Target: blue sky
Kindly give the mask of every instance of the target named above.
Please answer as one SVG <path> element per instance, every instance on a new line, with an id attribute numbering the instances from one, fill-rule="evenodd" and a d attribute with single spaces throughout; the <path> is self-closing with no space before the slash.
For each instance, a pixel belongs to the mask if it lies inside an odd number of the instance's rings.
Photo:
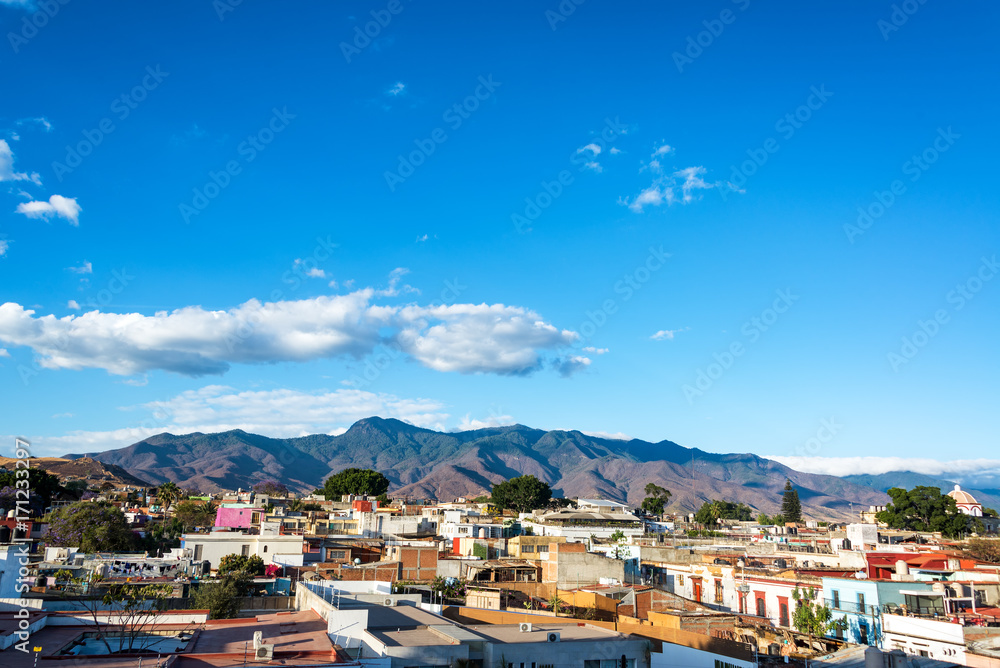
<path id="1" fill-rule="evenodd" d="M 995 182 L 998 47 L 992 31 L 1000 9 L 984 4 L 826 2 L 780 9 L 750 0 L 681 5 L 600 3 L 301 3 L 35 4 L 2 0 L 0 61 L 6 94 L 0 107 L 0 339 L 5 433 L 30 437 L 40 455 L 118 447 L 157 432 L 242 428 L 276 436 L 337 431 L 373 413 L 445 430 L 505 422 L 670 440 L 712 451 L 769 454 L 813 470 L 845 472 L 899 467 L 898 458 L 921 458 L 923 470 L 956 472 L 997 465 L 996 333 L 1000 311 L 998 192 Z"/>

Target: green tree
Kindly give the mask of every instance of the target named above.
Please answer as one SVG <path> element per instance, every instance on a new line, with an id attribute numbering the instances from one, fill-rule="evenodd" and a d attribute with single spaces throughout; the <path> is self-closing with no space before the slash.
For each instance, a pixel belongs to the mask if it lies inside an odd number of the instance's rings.
<path id="1" fill-rule="evenodd" d="M 338 500 L 345 495 L 359 495 L 378 496 L 387 492 L 391 482 L 382 473 L 369 469 L 347 468 L 331 476 L 324 482 L 323 494 L 327 500 Z"/>
<path id="2" fill-rule="evenodd" d="M 92 627 L 96 630 L 95 637 L 103 642 L 108 654 L 125 653 L 141 653 L 160 638 L 155 632 L 161 624 L 157 619 L 160 612 L 165 609 L 165 600 L 172 595 L 173 586 L 169 584 L 134 585 L 130 584 L 114 584 L 105 588 L 102 596 L 75 599 L 89 613 Z M 88 591 L 94 591 L 102 586 L 99 579 L 86 581 L 76 580 L 77 585 L 86 585 Z M 104 613 L 109 607 L 117 613 L 111 618 Z M 114 620 L 114 633 L 111 629 Z"/>
<path id="3" fill-rule="evenodd" d="M 610 535 L 610 540 L 615 544 L 614 555 L 614 559 L 622 559 L 626 556 L 627 552 L 625 549 L 626 541 L 626 536 L 621 529 L 618 529 Z"/>
<path id="4" fill-rule="evenodd" d="M 814 601 L 816 594 L 816 590 L 807 589 L 801 590 L 797 587 L 792 591 L 792 596 L 797 605 L 792 618 L 792 624 L 799 632 L 808 634 L 811 648 L 813 636 L 824 636 L 827 632 L 837 629 L 843 630 L 847 627 L 846 616 L 834 620 L 832 611 L 829 607 Z"/>
<path id="5" fill-rule="evenodd" d="M 782 502 L 781 513 L 786 522 L 801 522 L 802 518 L 801 505 L 798 493 L 793 487 L 790 480 L 786 480 L 786 484 L 782 496 Z"/>
<path id="6" fill-rule="evenodd" d="M 644 489 L 646 496 L 642 502 L 641 507 L 646 513 L 657 516 L 662 515 L 671 495 L 670 491 L 651 482 L 646 485 Z"/>
<path id="7" fill-rule="evenodd" d="M 40 500 L 40 507 L 36 509 L 39 515 L 49 506 L 54 498 L 66 492 L 59 482 L 58 477 L 40 468 L 29 466 L 27 478 L 17 476 L 17 470 L 0 472 L 0 489 L 7 487 L 30 490 L 30 493 L 38 496 Z"/>
<path id="8" fill-rule="evenodd" d="M 252 576 L 263 576 L 265 571 L 265 564 L 262 558 L 257 555 L 238 555 L 234 553 L 226 555 L 221 558 L 216 572 L 221 576 L 231 572 L 245 572 Z"/>
<path id="9" fill-rule="evenodd" d="M 240 610 L 239 598 L 246 596 L 253 586 L 253 580 L 251 575 L 244 571 L 230 571 L 214 582 L 202 582 L 192 594 L 193 609 L 208 609 L 210 613 L 210 619 L 229 619 L 236 618 Z"/>
<path id="10" fill-rule="evenodd" d="M 892 488 L 887 491 L 893 502 L 876 515 L 876 519 L 892 528 L 910 531 L 931 532 L 941 532 L 945 537 L 956 538 L 968 529 L 969 516 L 959 513 L 955 500 L 951 496 L 943 495 L 938 487 L 917 486 L 908 491 L 902 488 Z"/>
<path id="11" fill-rule="evenodd" d="M 136 536 L 132 531 L 122 511 L 108 502 L 97 502 L 81 501 L 60 508 L 48 516 L 48 531 L 45 538 L 46 545 L 61 547 L 79 547 L 82 552 L 113 551 L 128 551 L 134 549 L 137 544 Z"/>
<path id="12" fill-rule="evenodd" d="M 182 493 L 179 487 L 174 482 L 167 482 L 160 485 L 156 494 L 157 501 L 166 515 L 167 510 L 173 503 L 181 498 Z"/>
<path id="13" fill-rule="evenodd" d="M 565 603 L 561 597 L 556 592 L 550 599 L 548 603 L 553 612 L 555 612 L 557 615 L 565 609 Z"/>
<path id="14" fill-rule="evenodd" d="M 696 522 L 708 525 L 714 525 L 719 520 L 751 521 L 753 516 L 751 508 L 743 503 L 738 503 L 721 500 L 713 500 L 704 503 L 695 515 Z"/>
<path id="15" fill-rule="evenodd" d="M 201 502 L 187 500 L 179 503 L 174 507 L 174 518 L 180 521 L 185 529 L 191 529 L 197 527 L 210 527 L 214 525 L 216 517 L 217 508 L 216 504 L 211 501 Z"/>
<path id="16" fill-rule="evenodd" d="M 764 526 L 783 526 L 785 523 L 785 519 L 783 515 L 779 514 L 770 517 L 762 512 L 757 518 L 758 523 Z"/>
<path id="17" fill-rule="evenodd" d="M 491 496 L 494 504 L 503 509 L 509 509 L 519 513 L 547 507 L 552 495 L 549 485 L 532 475 L 523 475 L 492 486 Z"/>

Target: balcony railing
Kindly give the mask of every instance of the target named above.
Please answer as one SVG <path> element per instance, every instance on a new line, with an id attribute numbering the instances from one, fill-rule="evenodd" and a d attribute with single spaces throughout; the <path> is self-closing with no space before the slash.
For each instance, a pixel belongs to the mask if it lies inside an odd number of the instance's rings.
<path id="1" fill-rule="evenodd" d="M 878 606 L 867 604 L 860 604 L 856 602 L 843 600 L 837 601 L 833 599 L 825 599 L 825 605 L 835 612 L 838 611 L 864 615 L 869 616 L 880 616 L 880 610 Z"/>

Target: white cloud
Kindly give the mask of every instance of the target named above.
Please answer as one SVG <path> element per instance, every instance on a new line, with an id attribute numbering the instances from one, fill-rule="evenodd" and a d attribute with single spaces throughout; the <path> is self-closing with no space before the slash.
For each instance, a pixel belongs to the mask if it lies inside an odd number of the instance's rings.
<path id="1" fill-rule="evenodd" d="M 226 373 L 232 364 L 260 364 L 282 362 L 302 362 L 331 357 L 361 358 L 383 344 L 437 371 L 468 373 L 523 374 L 538 370 L 554 351 L 570 346 L 578 337 L 577 333 L 558 329 L 529 309 L 501 304 L 389 305 L 376 302 L 377 298 L 399 294 L 398 280 L 406 270 L 393 271 L 388 289 L 377 291 L 367 288 L 344 295 L 321 296 L 297 301 L 261 302 L 255 299 L 224 311 L 210 311 L 196 305 L 152 314 L 91 312 L 57 318 L 53 315 L 36 316 L 34 311 L 15 303 L 0 304 L 0 342 L 32 348 L 46 369 L 100 368 L 117 375 L 135 375 L 158 369 L 190 376 Z"/>
<path id="2" fill-rule="evenodd" d="M 594 437 L 612 440 L 632 440 L 634 438 L 622 432 L 618 432 L 612 433 L 600 431 L 581 431 L 586 435 Z"/>
<path id="3" fill-rule="evenodd" d="M 583 347 L 583 351 L 592 354 L 601 355 L 605 354 L 609 352 L 609 348 L 599 348 L 591 346 Z"/>
<path id="4" fill-rule="evenodd" d="M 675 150 L 669 145 L 665 144 L 655 148 L 652 154 L 653 157 L 669 154 Z"/>
<path id="5" fill-rule="evenodd" d="M 472 419 L 470 414 L 467 413 L 453 431 L 465 431 L 506 426 L 516 424 L 516 420 L 511 415 L 492 415 L 484 420 L 476 419 Z"/>
<path id="6" fill-rule="evenodd" d="M 36 124 L 42 128 L 46 132 L 51 132 L 53 127 L 50 121 L 44 117 L 36 117 L 32 118 L 27 118 L 17 120 L 17 126 L 23 126 L 29 124 Z M 33 2 L 33 0 L 24 0 L 21 4 L 28 4 L 28 2 Z M 0 0 L 0 2 L 7 2 L 10 0 Z M 14 4 L 17 4 L 18 0 L 14 0 Z"/>
<path id="7" fill-rule="evenodd" d="M 930 476 L 941 476 L 961 482 L 966 479 L 973 480 L 980 478 L 990 479 L 1000 477 L 1000 460 L 986 458 L 944 461 L 922 458 L 890 457 L 832 457 L 810 456 L 765 456 L 801 472 L 845 476 L 855 474 L 880 474 L 901 471 L 910 471 Z"/>
<path id="8" fill-rule="evenodd" d="M 80 266 L 76 267 L 67 267 L 67 270 L 77 274 L 93 274 L 92 263 L 89 261 L 84 261 Z"/>
<path id="9" fill-rule="evenodd" d="M 640 213 L 648 206 L 659 206 L 664 203 L 671 205 L 678 199 L 676 190 L 680 190 L 680 201 L 686 204 L 695 199 L 695 191 L 713 188 L 717 184 L 705 182 L 702 176 L 706 171 L 704 167 L 694 166 L 679 170 L 670 175 L 658 176 L 651 185 L 632 198 L 622 198 L 618 201 L 634 212 Z M 660 171 L 658 161 L 653 161 L 649 166 L 655 173 Z"/>
<path id="10" fill-rule="evenodd" d="M 386 91 L 386 95 L 398 96 L 404 93 L 406 87 L 404 83 L 400 82 L 397 82 Z"/>
<path id="11" fill-rule="evenodd" d="M 602 166 L 596 161 L 589 161 L 584 163 L 584 167 L 593 171 L 600 174 L 603 170 Z"/>
<path id="12" fill-rule="evenodd" d="M 14 171 L 14 155 L 9 145 L 6 140 L 0 139 L 0 182 L 5 181 L 31 181 L 37 185 L 41 185 L 41 180 L 38 173 L 26 174 L 28 173 L 19 173 Z"/>
<path id="13" fill-rule="evenodd" d="M 690 327 L 679 328 L 681 329 L 669 330 L 662 330 L 658 331 L 651 336 L 650 339 L 659 341 L 666 340 L 672 340 L 677 333 L 688 331 Z"/>
<path id="14" fill-rule="evenodd" d="M 75 417 L 73 413 L 65 412 L 67 413 L 61 413 L 52 415 L 51 418 L 54 419 L 59 419 Z"/>
<path id="15" fill-rule="evenodd" d="M 595 156 L 599 155 L 602 151 L 602 147 L 595 143 L 591 143 L 577 149 L 577 154 L 588 152 Z"/>
<path id="16" fill-rule="evenodd" d="M 429 235 L 428 234 L 424 234 L 422 235 L 417 237 L 416 242 L 420 243 L 421 242 L 425 242 L 429 239 Z"/>
<path id="17" fill-rule="evenodd" d="M 315 267 L 310 269 L 306 273 L 307 277 L 318 278 L 326 278 L 327 276 L 325 270 Z"/>
<path id="18" fill-rule="evenodd" d="M 6 255 L 9 249 L 9 241 L 0 239 L 0 258 Z"/>
<path id="19" fill-rule="evenodd" d="M 612 147 L 609 151 L 610 154 L 615 155 L 622 153 L 621 149 L 620 149 L 616 147 Z"/>
<path id="20" fill-rule="evenodd" d="M 587 356 L 569 356 L 564 358 L 555 360 L 554 365 L 556 369 L 562 376 L 567 377 L 571 376 L 576 373 L 585 369 L 591 365 L 592 361 Z"/>
<path id="21" fill-rule="evenodd" d="M 67 302 L 67 308 L 74 310 L 80 310 L 81 308 L 80 304 L 75 300 L 71 299 Z"/>
<path id="22" fill-rule="evenodd" d="M 19 204 L 16 211 L 30 218 L 47 219 L 57 216 L 66 219 L 74 226 L 78 226 L 79 214 L 82 210 L 75 198 L 68 198 L 58 195 L 52 195 L 48 201 L 32 201 Z"/>
<path id="23" fill-rule="evenodd" d="M 9 353 L 6 349 L 0 348 L 0 357 L 10 357 Z"/>

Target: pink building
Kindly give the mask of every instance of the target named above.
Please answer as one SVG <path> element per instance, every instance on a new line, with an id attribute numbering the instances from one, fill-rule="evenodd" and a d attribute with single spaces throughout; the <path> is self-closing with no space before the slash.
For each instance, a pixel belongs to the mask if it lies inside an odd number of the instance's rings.
<path id="1" fill-rule="evenodd" d="M 263 512 L 263 508 L 246 506 L 247 507 L 222 507 L 218 508 L 215 523 L 216 527 L 248 529 L 255 525 L 259 524 Z"/>

